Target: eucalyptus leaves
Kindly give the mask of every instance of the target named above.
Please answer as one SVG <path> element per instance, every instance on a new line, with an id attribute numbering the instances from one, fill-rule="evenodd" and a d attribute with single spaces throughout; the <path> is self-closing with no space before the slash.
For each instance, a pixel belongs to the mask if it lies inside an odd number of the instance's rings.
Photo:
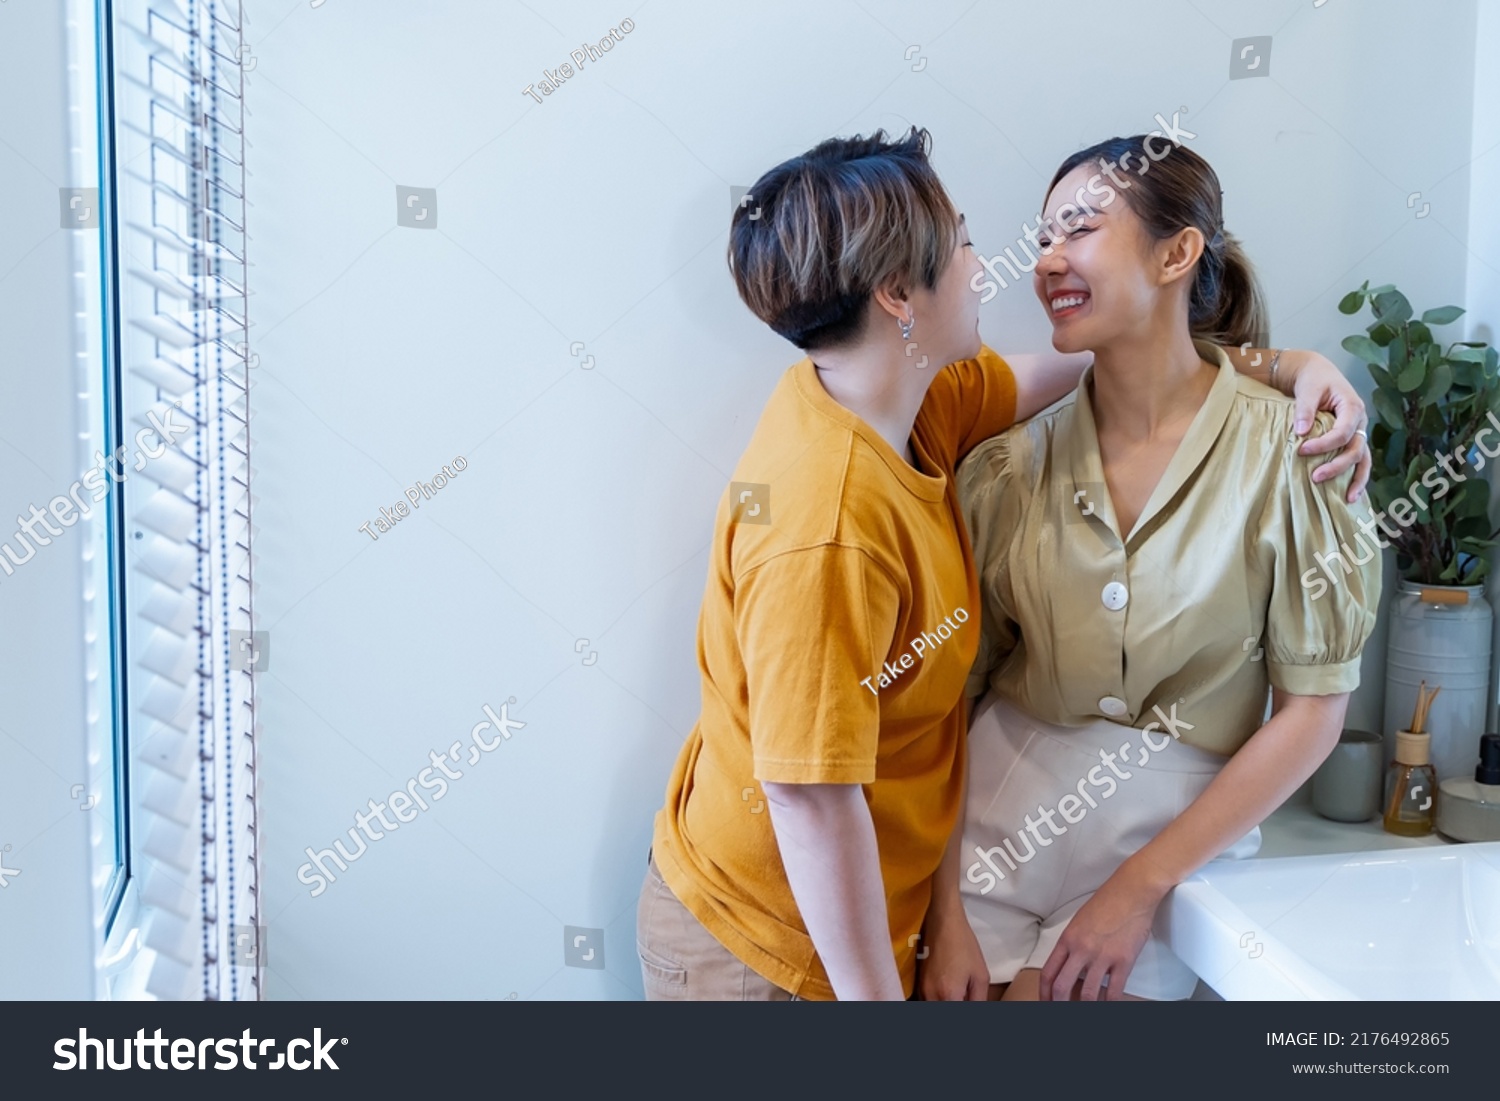
<path id="1" fill-rule="evenodd" d="M 1404 500 L 1415 517 L 1392 538 L 1403 579 L 1429 584 L 1473 585 L 1482 582 L 1488 570 L 1487 550 L 1500 534 L 1490 529 L 1488 480 L 1458 475 L 1451 486 L 1440 461 L 1451 456 L 1464 465 L 1476 447 L 1476 436 L 1500 410 L 1500 357 L 1494 347 L 1474 342 L 1454 342 L 1445 349 L 1431 329 L 1457 320 L 1465 311 L 1452 305 L 1429 310 L 1416 319 L 1409 300 L 1391 284 L 1370 288 L 1368 281 L 1339 301 L 1340 312 L 1353 315 L 1368 301 L 1374 318 L 1364 334 L 1345 337 L 1341 346 L 1367 364 L 1376 384 L 1372 401 L 1377 419 L 1369 435 L 1374 464 L 1369 489 L 1373 505 L 1383 511 Z M 1435 488 L 1429 476 L 1443 482 L 1443 492 L 1422 493 L 1421 486 Z"/>

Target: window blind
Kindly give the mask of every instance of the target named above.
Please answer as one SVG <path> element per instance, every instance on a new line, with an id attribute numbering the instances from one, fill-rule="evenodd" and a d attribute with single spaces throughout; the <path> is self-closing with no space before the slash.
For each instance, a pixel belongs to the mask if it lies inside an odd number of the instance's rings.
<path id="1" fill-rule="evenodd" d="M 113 6 L 112 74 L 115 91 L 115 178 L 119 228 L 122 403 L 132 422 L 123 468 L 128 634 L 128 727 L 132 752 L 131 795 L 144 946 L 151 956 L 145 990 L 161 999 L 251 1000 L 259 996 L 265 948 L 259 913 L 255 767 L 255 653 L 250 475 L 250 366 L 247 275 L 242 5 L 220 0 L 123 0 Z"/>

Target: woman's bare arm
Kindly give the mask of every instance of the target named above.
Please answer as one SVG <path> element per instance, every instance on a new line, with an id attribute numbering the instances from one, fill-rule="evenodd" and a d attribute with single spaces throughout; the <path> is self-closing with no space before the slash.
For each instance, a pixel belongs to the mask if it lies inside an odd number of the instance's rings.
<path id="1" fill-rule="evenodd" d="M 967 803 L 967 767 L 964 788 L 960 798 L 959 812 L 939 867 L 932 880 L 932 893 L 923 929 L 923 944 L 927 957 L 919 966 L 919 994 L 925 1000 L 986 1000 L 989 986 L 988 970 L 982 949 L 968 921 L 960 893 L 961 853 Z M 977 698 L 963 702 L 971 722 Z"/>
<path id="2" fill-rule="evenodd" d="M 1230 760 L 1188 808 L 1126 862 L 1138 865 L 1133 871 L 1169 890 L 1263 821 L 1308 779 L 1333 749 L 1339 738 L 1349 699 L 1349 693 L 1324 696 L 1292 696 L 1273 689 L 1273 715 Z"/>
<path id="3" fill-rule="evenodd" d="M 1084 370 L 1093 360 L 1092 352 L 1064 353 L 1050 351 L 1043 353 L 1011 354 L 1002 353 L 1002 357 L 1010 367 L 1015 378 L 1017 397 L 1016 420 L 1028 419 L 1075 391 Z"/>
<path id="4" fill-rule="evenodd" d="M 839 1000 L 904 1000 L 905 995 L 891 946 L 888 916 L 874 826 L 861 784 L 789 784 L 764 782 L 771 821 L 792 892 L 810 937 Z"/>

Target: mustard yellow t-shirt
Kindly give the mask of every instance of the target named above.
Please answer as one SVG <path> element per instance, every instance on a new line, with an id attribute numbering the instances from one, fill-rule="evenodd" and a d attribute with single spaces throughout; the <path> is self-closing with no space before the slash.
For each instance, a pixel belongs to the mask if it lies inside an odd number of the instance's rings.
<path id="1" fill-rule="evenodd" d="M 978 357 L 939 369 L 916 418 L 910 442 L 921 470 L 915 469 L 865 422 L 827 395 L 809 358 L 789 368 L 775 389 L 720 504 L 697 638 L 703 709 L 674 767 L 654 829 L 653 848 L 663 879 L 688 909 L 736 956 L 768 980 L 806 999 L 834 997 L 787 881 L 760 783 L 856 783 L 864 786 L 879 849 L 893 950 L 908 995 L 913 987 L 918 939 L 936 869 L 960 809 L 965 729 L 962 690 L 979 643 L 979 594 L 975 567 L 953 483 L 955 466 L 976 444 L 1010 426 L 1016 412 L 1016 381 L 1004 360 L 986 346 Z"/>

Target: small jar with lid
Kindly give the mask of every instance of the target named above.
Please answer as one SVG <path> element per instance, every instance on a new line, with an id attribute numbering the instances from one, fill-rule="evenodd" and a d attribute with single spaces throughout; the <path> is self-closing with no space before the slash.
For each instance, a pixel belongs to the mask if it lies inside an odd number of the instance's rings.
<path id="1" fill-rule="evenodd" d="M 1485 733 L 1480 740 L 1480 758 L 1472 781 L 1462 777 L 1447 779 L 1441 782 L 1436 828 L 1444 836 L 1457 841 L 1481 842 L 1500 841 L 1500 733 Z"/>

